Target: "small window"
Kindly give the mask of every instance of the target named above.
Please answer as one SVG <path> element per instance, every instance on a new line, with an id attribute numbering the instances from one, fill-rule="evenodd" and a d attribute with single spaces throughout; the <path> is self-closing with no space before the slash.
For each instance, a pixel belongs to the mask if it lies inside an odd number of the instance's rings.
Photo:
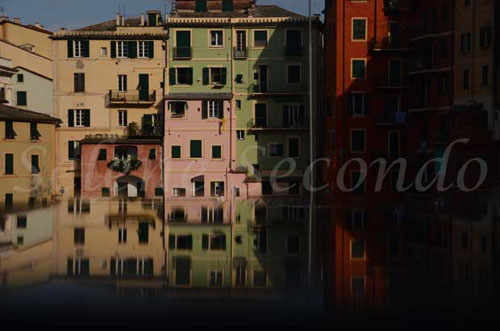
<path id="1" fill-rule="evenodd" d="M 485 64 L 482 68 L 482 84 L 483 86 L 487 86 L 489 83 L 489 67 L 486 65 Z"/>
<path id="2" fill-rule="evenodd" d="M 366 39 L 366 18 L 360 18 L 356 19 L 353 19 L 352 35 L 352 39 L 356 41 L 365 41 Z"/>
<path id="3" fill-rule="evenodd" d="M 156 160 L 156 149 L 152 148 L 154 149 L 150 149 L 149 154 L 149 159 L 152 160 Z"/>
<path id="4" fill-rule="evenodd" d="M 268 34 L 267 30 L 258 30 L 254 31 L 254 46 L 257 47 L 267 47 L 268 43 Z"/>
<path id="5" fill-rule="evenodd" d="M 287 253 L 290 254 L 299 254 L 300 252 L 300 237 L 296 235 L 288 235 L 287 238 Z"/>
<path id="6" fill-rule="evenodd" d="M 186 212 L 184 208 L 182 207 L 173 207 L 170 212 L 168 218 L 169 221 L 177 221 L 184 222 L 186 219 Z"/>
<path id="7" fill-rule="evenodd" d="M 18 91 L 17 94 L 17 106 L 27 106 L 27 92 L 23 91 Z"/>
<path id="8" fill-rule="evenodd" d="M 177 75 L 176 81 L 176 85 L 192 85 L 193 83 L 193 69 L 191 68 L 176 68 L 176 77 Z"/>
<path id="9" fill-rule="evenodd" d="M 283 156 L 284 154 L 284 148 L 283 144 L 270 144 L 269 147 L 269 155 L 270 157 L 274 157 Z"/>
<path id="10" fill-rule="evenodd" d="M 237 132 L 236 130 L 237 140 L 244 140 L 245 138 L 245 131 L 241 130 L 237 130 Z"/>
<path id="11" fill-rule="evenodd" d="M 5 154 L 5 173 L 6 175 L 10 175 L 14 174 L 14 154 Z"/>
<path id="12" fill-rule="evenodd" d="M 355 129 L 351 131 L 351 152 L 364 152 L 365 150 L 366 139 L 365 134 L 366 134 L 364 130 L 357 130 Z"/>
<path id="13" fill-rule="evenodd" d="M 210 271 L 210 276 L 209 285 L 212 287 L 222 287 L 223 283 L 222 272 L 221 270 L 213 270 L 215 271 Z"/>
<path id="14" fill-rule="evenodd" d="M 468 90 L 469 88 L 469 71 L 468 69 L 463 71 L 463 90 Z"/>
<path id="15" fill-rule="evenodd" d="M 365 257 L 365 241 L 361 240 L 352 240 L 351 243 L 351 259 L 364 259 Z"/>
<path id="16" fill-rule="evenodd" d="M 75 73 L 74 76 L 74 92 L 76 93 L 81 92 L 85 92 L 85 74 L 83 73 Z"/>
<path id="17" fill-rule="evenodd" d="M 17 218 L 17 229 L 26 229 L 27 227 L 27 216 L 23 215 L 18 215 Z"/>
<path id="18" fill-rule="evenodd" d="M 288 141 L 288 157 L 294 158 L 298 158 L 300 155 L 300 139 L 298 138 L 289 138 Z"/>
<path id="19" fill-rule="evenodd" d="M 223 37 L 224 34 L 222 30 L 213 30 L 211 31 L 210 32 L 210 46 L 213 47 L 223 47 L 224 42 Z"/>
<path id="20" fill-rule="evenodd" d="M 186 189 L 184 188 L 173 188 L 173 196 L 176 197 L 185 197 L 186 195 Z"/>
<path id="21" fill-rule="evenodd" d="M 288 65 L 287 68 L 287 80 L 288 84 L 300 84 L 301 82 L 301 66 L 299 65 Z"/>
<path id="22" fill-rule="evenodd" d="M 19 83 L 23 83 L 24 81 L 24 75 L 22 74 L 17 74 L 17 82 Z"/>
<path id="23" fill-rule="evenodd" d="M 235 103 L 236 110 L 241 110 L 242 103 L 241 100 L 236 100 Z"/>
<path id="24" fill-rule="evenodd" d="M 368 112 L 368 97 L 366 93 L 351 93 L 349 96 L 350 100 L 348 105 L 349 109 L 349 116 L 367 116 Z"/>
<path id="25" fill-rule="evenodd" d="M 32 155 L 31 158 L 31 173 L 34 174 L 38 174 L 40 173 L 39 156 L 37 155 Z"/>
<path id="26" fill-rule="evenodd" d="M 103 187 L 101 190 L 101 196 L 104 197 L 110 197 L 110 188 L 108 187 Z"/>
<path id="27" fill-rule="evenodd" d="M 174 159 L 180 159 L 181 157 L 181 146 L 172 146 L 171 149 L 171 158 Z"/>
<path id="28" fill-rule="evenodd" d="M 162 197 L 164 195 L 164 191 L 162 187 L 156 187 L 155 190 L 155 196 L 158 197 Z"/>
<path id="29" fill-rule="evenodd" d="M 85 229 L 83 228 L 75 228 L 74 231 L 74 244 L 77 245 L 81 245 L 85 244 Z"/>
<path id="30" fill-rule="evenodd" d="M 191 140 L 190 143 L 190 158 L 202 158 L 202 141 L 200 140 Z"/>
<path id="31" fill-rule="evenodd" d="M 121 244 L 123 244 L 127 242 L 127 229 L 125 228 L 119 228 L 118 231 L 118 242 Z"/>
<path id="32" fill-rule="evenodd" d="M 352 60 L 351 65 L 351 75 L 353 79 L 364 79 L 366 75 L 366 67 L 365 69 L 366 64 L 366 60 L 362 59 L 358 59 L 356 60 Z"/>
<path id="33" fill-rule="evenodd" d="M 195 11 L 198 12 L 207 12 L 207 0 L 196 0 L 195 7 Z"/>
<path id="34" fill-rule="evenodd" d="M 230 12 L 234 10 L 233 0 L 223 0 L 222 5 L 222 11 L 225 12 Z"/>
<path id="35" fill-rule="evenodd" d="M 31 122 L 30 125 L 30 139 L 33 140 L 39 140 L 41 136 L 40 132 L 38 130 L 38 126 L 36 122 Z"/>
<path id="36" fill-rule="evenodd" d="M 212 146 L 212 159 L 222 159 L 222 146 L 218 145 L 214 146 Z"/>
<path id="37" fill-rule="evenodd" d="M 105 57 L 107 56 L 107 47 L 101 47 L 100 50 L 100 56 Z"/>
<path id="38" fill-rule="evenodd" d="M 138 58 L 148 58 L 149 56 L 150 51 L 149 48 L 150 42 L 148 41 L 139 41 L 138 44 Z"/>
<path id="39" fill-rule="evenodd" d="M 128 115 L 127 110 L 119 110 L 118 113 L 118 125 L 121 127 L 126 127 L 128 124 Z"/>
<path id="40" fill-rule="evenodd" d="M 117 44 L 117 57 L 120 58 L 127 58 L 129 50 L 128 49 L 128 42 L 124 41 L 118 41 Z"/>

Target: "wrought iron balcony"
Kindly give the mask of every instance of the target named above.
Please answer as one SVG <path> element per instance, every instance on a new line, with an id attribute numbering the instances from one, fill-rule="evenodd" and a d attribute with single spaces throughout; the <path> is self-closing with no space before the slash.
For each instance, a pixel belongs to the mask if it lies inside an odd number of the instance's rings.
<path id="1" fill-rule="evenodd" d="M 246 59 L 248 56 L 248 47 L 234 47 L 234 59 Z"/>
<path id="2" fill-rule="evenodd" d="M 174 50 L 174 58 L 177 59 L 191 59 L 192 57 L 192 47 L 175 47 Z"/>
<path id="3" fill-rule="evenodd" d="M 149 106 L 156 101 L 156 90 L 143 90 L 123 91 L 109 90 L 108 94 L 106 98 L 106 104 L 109 106 L 116 105 L 121 106 L 125 105 L 138 106 L 142 105 Z"/>

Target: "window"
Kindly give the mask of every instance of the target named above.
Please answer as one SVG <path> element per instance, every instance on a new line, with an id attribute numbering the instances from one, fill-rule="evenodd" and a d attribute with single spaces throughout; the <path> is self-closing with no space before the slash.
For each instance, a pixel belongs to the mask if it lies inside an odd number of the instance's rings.
<path id="1" fill-rule="evenodd" d="M 357 240 L 355 239 L 351 241 L 351 259 L 364 259 L 365 257 L 365 242 L 362 240 Z"/>
<path id="2" fill-rule="evenodd" d="M 190 143 L 190 158 L 202 158 L 202 141 L 200 140 L 191 140 Z"/>
<path id="3" fill-rule="evenodd" d="M 482 68 L 482 84 L 483 86 L 487 86 L 489 83 L 489 67 L 486 65 L 485 64 Z"/>
<path id="4" fill-rule="evenodd" d="M 210 46 L 213 47 L 223 47 L 224 42 L 223 38 L 224 34 L 222 30 L 213 30 L 211 31 L 210 32 Z"/>
<path id="5" fill-rule="evenodd" d="M 13 194 L 11 193 L 6 193 L 5 196 L 5 207 L 7 208 L 11 208 L 13 205 Z"/>
<path id="6" fill-rule="evenodd" d="M 211 196 L 213 197 L 217 197 L 224 196 L 224 182 L 211 182 Z"/>
<path id="7" fill-rule="evenodd" d="M 301 66 L 299 65 L 288 65 L 287 68 L 287 83 L 290 84 L 300 84 L 301 82 Z"/>
<path id="8" fill-rule="evenodd" d="M 351 77 L 354 79 L 364 79 L 366 75 L 366 70 L 365 65 L 366 67 L 366 60 L 362 59 L 354 59 L 352 60 L 351 61 Z"/>
<path id="9" fill-rule="evenodd" d="M 76 141 L 68 141 L 68 159 L 70 160 L 74 160 L 79 159 L 80 155 L 80 142 Z"/>
<path id="10" fill-rule="evenodd" d="M 118 75 L 118 89 L 120 92 L 124 92 L 127 91 L 127 75 Z"/>
<path id="11" fill-rule="evenodd" d="M 480 29 L 480 47 L 483 48 L 487 48 L 491 45 L 492 39 L 492 29 L 489 25 L 489 27 L 484 27 Z"/>
<path id="12" fill-rule="evenodd" d="M 139 222 L 138 236 L 139 238 L 139 244 L 147 244 L 149 241 L 149 223 L 147 222 Z"/>
<path id="13" fill-rule="evenodd" d="M 5 174 L 8 175 L 12 175 L 14 172 L 14 155 L 12 154 L 5 154 Z"/>
<path id="14" fill-rule="evenodd" d="M 171 147 L 171 158 L 174 159 L 181 159 L 181 146 L 176 145 Z"/>
<path id="15" fill-rule="evenodd" d="M 83 42 L 80 40 L 75 40 L 74 43 L 74 51 L 73 56 L 76 57 L 83 57 Z"/>
<path id="16" fill-rule="evenodd" d="M 155 196 L 158 197 L 163 197 L 164 195 L 164 191 L 163 187 L 156 187 L 155 190 Z"/>
<path id="17" fill-rule="evenodd" d="M 218 145 L 214 145 L 213 147 L 212 145 L 212 159 L 222 159 L 222 146 Z"/>
<path id="18" fill-rule="evenodd" d="M 152 148 L 154 149 L 150 149 L 148 158 L 151 160 L 156 160 L 156 154 L 157 156 L 156 149 Z"/>
<path id="19" fill-rule="evenodd" d="M 254 46 L 257 47 L 267 47 L 268 43 L 268 31 L 266 30 L 255 30 L 254 33 Z"/>
<path id="20" fill-rule="evenodd" d="M 192 85 L 193 83 L 193 68 L 171 68 L 170 86 L 171 85 Z"/>
<path id="21" fill-rule="evenodd" d="M 467 53 L 471 51 L 471 33 L 463 33 L 461 36 L 460 44 L 461 52 L 463 53 Z"/>
<path id="22" fill-rule="evenodd" d="M 4 122 L 5 124 L 5 139 L 15 139 L 16 134 L 13 128 L 13 122 L 9 120 L 8 120 Z"/>
<path id="23" fill-rule="evenodd" d="M 18 91 L 17 94 L 17 106 L 27 106 L 27 92 L 25 91 Z"/>
<path id="24" fill-rule="evenodd" d="M 196 12 L 207 12 L 207 0 L 196 0 L 195 9 Z"/>
<path id="25" fill-rule="evenodd" d="M 129 42 L 123 41 L 118 41 L 117 44 L 117 57 L 120 58 L 127 58 L 129 54 L 128 43 Z"/>
<path id="26" fill-rule="evenodd" d="M 223 110 L 223 105 L 222 101 L 206 101 L 207 113 L 207 117 L 213 119 L 222 118 Z M 201 117 L 205 118 L 205 115 Z"/>
<path id="27" fill-rule="evenodd" d="M 237 130 L 236 132 L 237 140 L 244 140 L 245 138 L 245 131 L 241 130 Z"/>
<path id="28" fill-rule="evenodd" d="M 39 156 L 37 155 L 32 155 L 31 158 L 31 173 L 34 174 L 39 174 L 40 172 L 39 160 Z"/>
<path id="29" fill-rule="evenodd" d="M 169 213 L 168 218 L 169 221 L 178 222 L 182 222 L 186 221 L 187 218 L 186 211 L 184 208 L 185 207 L 172 207 L 172 208 Z"/>
<path id="30" fill-rule="evenodd" d="M 30 139 L 33 140 L 40 140 L 38 139 L 42 136 L 41 135 L 38 130 L 38 127 L 36 122 L 31 122 L 30 125 Z"/>
<path id="31" fill-rule="evenodd" d="M 170 235 L 169 238 L 169 246 L 171 249 L 186 250 L 192 250 L 192 244 L 193 240 L 192 239 L 192 235 Z"/>
<path id="32" fill-rule="evenodd" d="M 440 53 L 442 57 L 446 57 L 448 52 L 447 44 L 447 40 L 445 39 L 441 39 L 439 42 Z"/>
<path id="33" fill-rule="evenodd" d="M 352 22 L 352 40 L 359 41 L 365 41 L 366 39 L 366 25 L 367 19 L 365 18 L 354 18 Z"/>
<path id="34" fill-rule="evenodd" d="M 186 195 L 186 189 L 184 188 L 173 188 L 173 196 L 176 197 L 185 197 Z"/>
<path id="35" fill-rule="evenodd" d="M 301 56 L 302 54 L 302 30 L 294 29 L 289 29 L 291 30 L 286 30 L 286 48 L 285 53 L 286 51 L 286 56 L 294 57 Z"/>
<path id="36" fill-rule="evenodd" d="M 352 192 L 356 194 L 360 194 L 364 193 L 365 189 L 365 178 L 361 178 L 361 172 L 359 171 L 352 171 L 351 174 L 351 186 Z"/>
<path id="37" fill-rule="evenodd" d="M 267 275 L 266 271 L 262 270 L 254 270 L 253 275 L 253 285 L 257 287 L 263 287 L 267 285 Z"/>
<path id="38" fill-rule="evenodd" d="M 108 187 L 104 187 L 102 188 L 101 189 L 101 196 L 104 197 L 110 197 L 110 188 Z"/>
<path id="39" fill-rule="evenodd" d="M 24 75 L 22 74 L 17 74 L 17 82 L 19 83 L 23 83 L 24 81 Z"/>
<path id="40" fill-rule="evenodd" d="M 368 94 L 363 92 L 359 92 L 361 93 L 352 93 L 349 95 L 348 112 L 349 116 L 367 116 L 368 114 Z"/>
<path id="41" fill-rule="evenodd" d="M 127 110 L 118 110 L 118 125 L 121 127 L 125 127 L 128 125 L 128 121 L 127 116 L 128 118 Z"/>
<path id="42" fill-rule="evenodd" d="M 226 234 L 213 233 L 209 235 L 205 234 L 202 235 L 202 249 L 205 250 L 225 250 L 226 248 Z"/>
<path id="43" fill-rule="evenodd" d="M 392 86 L 400 86 L 401 84 L 401 60 L 397 59 L 391 59 L 389 62 L 389 85 Z"/>
<path id="44" fill-rule="evenodd" d="M 74 244 L 77 245 L 84 245 L 85 243 L 85 229 L 83 228 L 75 228 L 74 231 Z"/>
<path id="45" fill-rule="evenodd" d="M 127 229 L 123 227 L 118 229 L 118 242 L 121 244 L 123 244 L 127 242 Z"/>
<path id="46" fill-rule="evenodd" d="M 68 113 L 68 123 L 69 127 L 90 127 L 90 110 L 86 109 L 78 109 L 74 110 L 69 110 Z"/>
<path id="47" fill-rule="evenodd" d="M 138 44 L 138 57 L 141 58 L 147 58 L 151 55 L 148 54 L 150 53 L 149 46 L 149 42 L 145 41 L 139 41 Z"/>
<path id="48" fill-rule="evenodd" d="M 288 157 L 294 158 L 298 158 L 300 155 L 300 139 L 298 138 L 288 138 Z"/>
<path id="49" fill-rule="evenodd" d="M 203 85 L 207 85 L 211 84 L 216 85 L 224 85 L 226 84 L 227 76 L 227 69 L 218 67 L 216 68 L 210 67 L 212 68 L 204 68 L 203 71 Z"/>
<path id="50" fill-rule="evenodd" d="M 275 144 L 271 143 L 269 146 L 269 156 L 272 157 L 276 157 L 283 156 L 284 154 L 284 148 L 283 144 Z"/>
<path id="51" fill-rule="evenodd" d="M 102 57 L 106 57 L 107 55 L 107 47 L 101 47 L 100 50 L 100 54 Z"/>
<path id="52" fill-rule="evenodd" d="M 265 103 L 259 103 L 255 104 L 255 127 L 262 128 L 268 127 L 267 126 L 267 104 Z"/>
<path id="53" fill-rule="evenodd" d="M 17 228 L 20 229 L 26 229 L 27 227 L 27 216 L 23 215 L 18 215 L 17 218 Z"/>
<path id="54" fill-rule="evenodd" d="M 235 106 L 236 110 L 241 110 L 242 104 L 241 100 L 236 100 L 235 102 Z"/>
<path id="55" fill-rule="evenodd" d="M 288 235 L 287 238 L 287 242 L 286 247 L 288 255 L 289 254 L 299 254 L 300 252 L 300 237 L 296 235 Z"/>
<path id="56" fill-rule="evenodd" d="M 365 150 L 365 138 L 366 140 L 365 133 L 366 135 L 365 130 L 364 130 L 355 129 L 351 130 L 351 152 L 355 153 L 364 152 Z"/>
<path id="57" fill-rule="evenodd" d="M 467 69 L 463 71 L 463 90 L 468 90 L 469 88 L 469 70 Z"/>
<path id="58" fill-rule="evenodd" d="M 209 275 L 210 277 L 209 281 L 209 285 L 213 287 L 222 287 L 223 283 L 222 272 L 221 270 L 212 270 Z"/>
<path id="59" fill-rule="evenodd" d="M 187 107 L 187 103 L 186 102 L 174 101 L 175 102 L 170 102 L 169 104 L 171 112 L 171 117 L 174 118 L 184 118 L 185 116 L 185 112 Z"/>
<path id="60" fill-rule="evenodd" d="M 85 74 L 83 73 L 75 73 L 74 76 L 74 92 L 85 92 Z"/>
<path id="61" fill-rule="evenodd" d="M 234 0 L 223 0 L 222 5 L 222 11 L 225 12 L 229 12 L 234 10 L 233 1 Z"/>
<path id="62" fill-rule="evenodd" d="M 190 284 L 191 282 L 191 260 L 188 258 L 184 258 L 180 257 L 175 259 L 175 284 L 178 286 L 186 286 Z"/>

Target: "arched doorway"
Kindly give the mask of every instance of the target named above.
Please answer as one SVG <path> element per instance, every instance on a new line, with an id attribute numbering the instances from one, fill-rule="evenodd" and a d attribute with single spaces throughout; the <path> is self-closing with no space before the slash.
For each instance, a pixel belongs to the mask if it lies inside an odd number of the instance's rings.
<path id="1" fill-rule="evenodd" d="M 145 192 L 145 188 L 144 181 L 140 178 L 135 176 L 127 175 L 118 178 L 115 184 L 115 188 L 119 198 L 129 198 L 144 197 Z"/>

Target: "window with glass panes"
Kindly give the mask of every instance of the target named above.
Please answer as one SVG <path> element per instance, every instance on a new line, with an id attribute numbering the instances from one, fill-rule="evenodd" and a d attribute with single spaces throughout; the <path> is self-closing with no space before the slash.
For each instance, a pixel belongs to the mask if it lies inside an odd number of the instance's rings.
<path id="1" fill-rule="evenodd" d="M 352 78 L 357 79 L 361 79 L 365 78 L 366 72 L 366 67 L 365 69 L 366 64 L 366 60 L 362 59 L 353 59 L 351 62 L 351 70 Z"/>
<path id="2" fill-rule="evenodd" d="M 352 30 L 352 39 L 355 40 L 362 40 L 360 41 L 366 40 L 366 18 L 354 18 L 352 22 L 353 25 Z"/>

